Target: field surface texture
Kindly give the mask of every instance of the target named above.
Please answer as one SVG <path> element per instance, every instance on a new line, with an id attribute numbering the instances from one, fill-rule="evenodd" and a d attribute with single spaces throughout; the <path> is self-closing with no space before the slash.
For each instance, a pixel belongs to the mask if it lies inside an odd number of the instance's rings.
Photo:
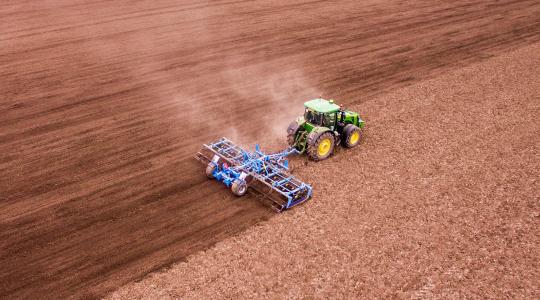
<path id="1" fill-rule="evenodd" d="M 98 298 L 165 266 L 171 269 L 116 292 L 113 297 L 248 295 L 299 296 L 306 292 L 324 296 L 347 295 L 499 295 L 532 297 L 538 295 L 538 136 L 540 3 L 536 1 L 171 1 L 5 1 L 0 6 L 0 298 Z M 366 139 L 357 151 L 340 151 L 328 161 L 317 164 L 294 160 L 296 175 L 315 185 L 314 201 L 278 217 L 251 196 L 235 199 L 224 187 L 205 178 L 203 168 L 192 159 L 201 144 L 225 135 L 247 146 L 257 142 L 276 150 L 283 146 L 285 127 L 302 109 L 302 101 L 321 95 L 333 98 L 360 112 L 367 121 Z M 197 252 L 188 262 L 174 265 Z"/>
<path id="2" fill-rule="evenodd" d="M 194 255 L 186 262 L 127 286 L 112 295 L 110 299 L 155 298 L 211 298 L 217 295 L 227 298 L 301 298 L 308 295 L 318 298 L 378 298 L 433 299 L 492 298 L 533 299 L 539 297 L 540 187 L 538 176 L 540 165 L 540 81 L 537 71 L 540 67 L 540 43 L 416 84 L 350 107 L 362 111 L 369 124 L 364 142 L 358 150 L 343 150 L 327 161 L 309 164 L 297 169 L 296 175 L 316 183 L 314 201 L 251 228 L 243 234 L 218 243 L 213 249 Z"/>

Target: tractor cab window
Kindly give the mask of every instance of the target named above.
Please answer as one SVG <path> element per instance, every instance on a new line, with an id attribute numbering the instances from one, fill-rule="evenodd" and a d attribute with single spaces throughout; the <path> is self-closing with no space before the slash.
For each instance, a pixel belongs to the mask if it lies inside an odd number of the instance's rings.
<path id="1" fill-rule="evenodd" d="M 326 113 L 326 114 L 315 111 L 310 109 L 306 109 L 305 111 L 304 118 L 306 121 L 314 125 L 318 126 L 322 126 L 332 128 L 335 126 L 336 120 L 336 114 L 334 113 Z"/>
<path id="2" fill-rule="evenodd" d="M 336 118 L 336 114 L 334 113 L 328 113 L 323 115 L 323 121 L 322 125 L 329 128 L 334 126 L 335 124 Z"/>
<path id="3" fill-rule="evenodd" d="M 307 122 L 311 123 L 311 124 L 320 126 L 322 124 L 323 116 L 321 113 L 308 109 L 305 110 L 304 118 Z"/>

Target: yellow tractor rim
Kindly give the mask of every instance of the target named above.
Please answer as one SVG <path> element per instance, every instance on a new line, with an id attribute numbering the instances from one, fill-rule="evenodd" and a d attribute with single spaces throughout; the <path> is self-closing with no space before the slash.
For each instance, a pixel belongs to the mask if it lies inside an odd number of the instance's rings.
<path id="1" fill-rule="evenodd" d="M 354 131 L 356 132 L 353 132 L 350 138 L 350 143 L 351 145 L 355 145 L 359 140 L 359 136 L 360 136 L 358 131 Z"/>
<path id="2" fill-rule="evenodd" d="M 332 144 L 330 139 L 326 138 L 327 139 L 323 139 L 319 144 L 318 149 L 318 155 L 322 157 L 327 155 L 329 152 L 331 148 L 331 144 Z"/>

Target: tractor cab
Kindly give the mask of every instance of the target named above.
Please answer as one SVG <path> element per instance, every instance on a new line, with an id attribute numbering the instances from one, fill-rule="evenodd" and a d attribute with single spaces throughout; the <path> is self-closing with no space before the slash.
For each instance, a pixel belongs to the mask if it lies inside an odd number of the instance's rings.
<path id="1" fill-rule="evenodd" d="M 314 126 L 322 126 L 330 128 L 334 127 L 335 123 L 335 115 L 334 113 L 326 114 L 322 113 L 306 108 L 305 110 L 304 117 L 305 121 L 309 123 Z"/>
<path id="2" fill-rule="evenodd" d="M 334 104 L 333 100 L 328 101 L 323 99 L 314 99 L 304 103 L 305 107 L 304 120 L 314 126 L 320 126 L 328 128 L 335 130 L 336 126 L 336 122 L 338 118 L 338 113 L 340 110 L 340 106 Z"/>

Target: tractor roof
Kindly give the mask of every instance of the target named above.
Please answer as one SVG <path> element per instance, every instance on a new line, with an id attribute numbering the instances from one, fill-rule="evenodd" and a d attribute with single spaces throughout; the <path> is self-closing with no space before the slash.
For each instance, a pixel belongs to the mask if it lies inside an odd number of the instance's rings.
<path id="1" fill-rule="evenodd" d="M 327 113 L 334 112 L 339 110 L 340 106 L 335 104 L 332 100 L 327 100 L 320 98 L 316 99 L 315 99 L 308 101 L 304 103 L 305 107 L 306 107 L 315 111 L 323 113 Z"/>

